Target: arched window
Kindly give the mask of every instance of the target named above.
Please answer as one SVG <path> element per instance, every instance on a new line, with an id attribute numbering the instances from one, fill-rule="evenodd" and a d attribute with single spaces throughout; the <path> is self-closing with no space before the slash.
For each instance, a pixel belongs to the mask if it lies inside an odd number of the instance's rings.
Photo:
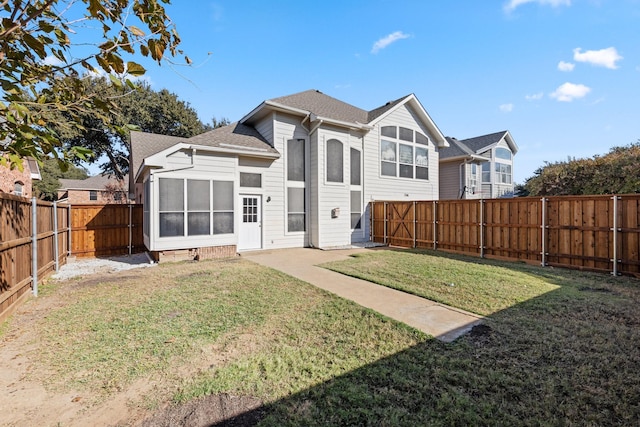
<path id="1" fill-rule="evenodd" d="M 14 194 L 19 196 L 23 196 L 24 194 L 24 185 L 22 182 L 18 181 L 17 180 L 14 184 Z"/>
<path id="2" fill-rule="evenodd" d="M 333 139 L 327 140 L 327 159 L 326 163 L 327 167 L 327 181 L 341 183 L 343 182 L 343 172 L 344 168 L 343 163 L 343 159 L 344 155 L 343 150 L 343 144 L 339 140 Z"/>
<path id="3" fill-rule="evenodd" d="M 506 148 L 500 147 L 499 147 L 495 149 L 495 157 L 499 159 L 511 160 L 512 156 L 512 154 L 510 150 Z"/>

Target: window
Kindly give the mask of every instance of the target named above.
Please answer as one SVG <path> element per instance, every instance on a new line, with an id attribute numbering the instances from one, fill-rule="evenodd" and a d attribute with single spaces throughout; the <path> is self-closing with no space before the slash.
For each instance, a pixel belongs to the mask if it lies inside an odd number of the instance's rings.
<path id="1" fill-rule="evenodd" d="M 397 137 L 397 127 L 395 126 L 385 126 L 381 127 L 381 135 L 384 136 L 396 139 Z"/>
<path id="2" fill-rule="evenodd" d="M 413 130 L 408 128 L 400 127 L 399 130 L 399 139 L 406 141 L 412 142 L 414 141 L 413 136 Z"/>
<path id="3" fill-rule="evenodd" d="M 98 198 L 97 194 L 97 190 L 90 190 L 89 195 L 89 200 L 94 201 L 96 201 Z"/>
<path id="4" fill-rule="evenodd" d="M 182 179 L 159 178 L 159 217 L 160 237 L 184 236 L 184 184 Z"/>
<path id="5" fill-rule="evenodd" d="M 339 140 L 333 139 L 327 140 L 327 154 L 326 165 L 327 181 L 341 183 L 343 182 L 343 144 Z"/>
<path id="6" fill-rule="evenodd" d="M 416 177 L 416 179 L 420 179 L 427 180 L 429 179 L 428 165 L 428 149 L 424 147 L 416 147 L 415 150 Z"/>
<path id="7" fill-rule="evenodd" d="M 159 237 L 185 236 L 185 214 L 186 216 L 186 232 L 188 236 L 205 235 L 229 234 L 234 232 L 234 208 L 233 181 L 187 180 L 185 189 L 185 179 L 165 178 L 159 178 Z M 147 195 L 144 204 L 148 204 Z"/>
<path id="8" fill-rule="evenodd" d="M 305 217 L 305 188 L 289 188 L 288 190 L 288 231 L 295 232 L 305 231 L 306 218 Z"/>
<path id="9" fill-rule="evenodd" d="M 477 186 L 477 164 L 473 163 L 470 166 L 470 173 L 468 181 L 468 187 L 472 190 L 470 191 L 475 191 L 475 190 Z"/>
<path id="10" fill-rule="evenodd" d="M 396 144 L 397 143 L 385 140 L 381 140 L 381 174 L 388 176 L 396 176 Z"/>
<path id="11" fill-rule="evenodd" d="M 399 163 L 400 161 L 399 169 L 399 173 L 400 177 L 407 178 L 413 178 L 413 163 L 414 159 L 413 154 L 413 146 L 409 145 L 401 144 L 399 146 Z"/>
<path id="12" fill-rule="evenodd" d="M 362 214 L 361 209 L 362 203 L 361 199 L 362 197 L 360 191 L 350 191 L 350 202 L 351 224 L 351 228 L 355 230 L 356 229 L 361 229 L 361 218 Z"/>
<path id="13" fill-rule="evenodd" d="M 428 157 L 428 149 L 429 141 L 428 137 L 421 133 L 408 128 L 391 126 L 386 126 L 381 128 L 381 135 L 384 137 L 396 137 L 393 135 L 398 135 L 398 142 L 385 139 L 381 139 L 381 175 L 413 179 L 429 180 L 428 166 L 429 164 Z"/>
<path id="14" fill-rule="evenodd" d="M 233 182 L 227 181 L 213 181 L 213 234 L 229 234 L 234 232 L 234 211 Z"/>
<path id="15" fill-rule="evenodd" d="M 187 181 L 187 222 L 188 228 L 187 233 L 189 236 L 200 235 L 210 235 L 210 180 L 187 180 Z"/>
<path id="16" fill-rule="evenodd" d="M 512 154 L 510 150 L 506 148 L 500 147 L 499 147 L 495 149 L 495 157 L 500 159 L 511 160 L 512 156 Z"/>
<path id="17" fill-rule="evenodd" d="M 262 187 L 261 178 L 261 174 L 255 173 L 246 173 L 240 172 L 240 187 L 260 188 Z"/>
<path id="18" fill-rule="evenodd" d="M 25 185 L 21 182 L 18 181 L 14 183 L 14 191 L 13 193 L 18 196 L 23 196 L 24 186 Z"/>
<path id="19" fill-rule="evenodd" d="M 304 139 L 287 140 L 287 232 L 304 232 L 306 229 L 306 191 L 305 187 L 306 171 L 305 163 L 306 153 L 306 143 Z"/>
<path id="20" fill-rule="evenodd" d="M 496 182 L 503 184 L 511 184 L 512 180 L 511 179 L 511 165 L 506 164 L 502 163 L 495 163 Z"/>
<path id="21" fill-rule="evenodd" d="M 305 139 L 294 139 L 287 142 L 287 179 L 290 181 L 298 181 L 305 182 Z"/>
<path id="22" fill-rule="evenodd" d="M 143 232 L 145 236 L 149 236 L 150 222 L 150 180 L 148 179 L 144 181 L 144 189 L 143 218 Z"/>
<path id="23" fill-rule="evenodd" d="M 490 162 L 483 162 L 481 167 L 482 171 L 482 182 L 485 183 L 490 183 L 491 181 L 491 175 Z"/>
<path id="24" fill-rule="evenodd" d="M 350 148 L 350 181 L 351 185 L 361 185 L 361 153 L 358 149 Z"/>

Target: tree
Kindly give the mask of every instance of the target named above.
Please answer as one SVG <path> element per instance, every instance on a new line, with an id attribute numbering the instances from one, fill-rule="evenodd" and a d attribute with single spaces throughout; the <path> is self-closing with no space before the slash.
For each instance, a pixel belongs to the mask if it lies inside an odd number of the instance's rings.
<path id="1" fill-rule="evenodd" d="M 533 176 L 526 180 L 524 186 L 531 196 L 606 194 L 620 194 L 640 192 L 640 175 L 638 167 L 640 163 L 640 140 L 639 142 L 621 147 L 613 147 L 605 156 L 595 156 L 589 159 L 567 159 L 567 161 L 551 163 L 546 162 L 544 166 L 536 170 Z"/>
<path id="2" fill-rule="evenodd" d="M 56 124 L 59 129 L 82 129 L 82 125 L 76 118 L 88 112 L 107 115 L 115 108 L 112 99 L 99 93 L 85 91 L 81 76 L 83 71 L 94 73 L 100 70 L 108 75 L 117 86 L 132 85 L 125 76 L 139 76 L 145 73 L 144 67 L 136 62 L 125 59 L 138 53 L 160 64 L 168 53 L 171 58 L 183 53 L 177 48 L 181 40 L 163 6 L 170 0 L 0 0 L 0 81 L 3 91 L 0 103 L 0 154 L 0 163 L 21 166 L 21 158 L 29 156 L 41 160 L 50 155 L 67 160 L 73 157 L 85 157 L 90 151 L 79 146 L 63 147 L 57 133 L 52 130 L 52 125 L 61 112 L 65 113 L 66 121 Z M 91 31 L 82 31 L 89 26 Z"/>
<path id="3" fill-rule="evenodd" d="M 51 157 L 46 159 L 42 162 L 42 166 L 40 170 L 42 179 L 33 182 L 34 192 L 38 198 L 50 201 L 56 200 L 58 191 L 61 186 L 59 179 L 87 179 L 87 171 L 70 164 L 64 172 L 60 167 L 59 163 L 56 158 Z"/>
<path id="4" fill-rule="evenodd" d="M 104 155 L 109 160 L 101 165 L 102 172 L 121 178 L 128 172 L 128 164 L 130 145 L 129 133 L 124 129 L 134 127 L 141 131 L 173 136 L 188 137 L 204 132 L 208 127 L 201 122 L 195 110 L 187 103 L 178 99 L 177 95 L 165 89 L 154 91 L 149 84 L 142 82 L 136 85 L 124 87 L 115 85 L 105 78 L 85 78 L 82 83 L 86 93 L 100 93 L 109 98 L 114 106 L 115 110 L 106 114 L 99 114 L 89 111 L 78 115 L 75 119 L 80 121 L 81 127 L 69 129 L 54 127 L 66 149 L 78 146 L 90 148 L 94 155 L 90 160 L 91 164 Z M 66 112 L 61 112 L 62 116 L 66 116 Z M 70 118 L 65 117 L 62 123 Z"/>

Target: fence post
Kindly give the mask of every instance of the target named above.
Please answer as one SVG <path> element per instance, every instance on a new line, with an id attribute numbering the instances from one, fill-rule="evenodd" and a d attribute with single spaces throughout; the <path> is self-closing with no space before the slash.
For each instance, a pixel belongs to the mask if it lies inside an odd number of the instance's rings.
<path id="1" fill-rule="evenodd" d="M 437 203 L 435 199 L 433 202 L 433 249 L 437 251 Z"/>
<path id="2" fill-rule="evenodd" d="M 484 248 L 485 244 L 484 239 L 484 199 L 479 199 L 480 205 L 480 257 L 484 259 Z"/>
<path id="3" fill-rule="evenodd" d="M 541 232 L 541 264 L 543 267 L 546 266 L 546 198 L 543 197 L 541 200 L 542 207 Z"/>
<path id="4" fill-rule="evenodd" d="M 34 196 L 32 199 L 32 266 L 32 291 L 34 296 L 38 297 L 38 265 L 37 236 L 37 200 Z"/>
<path id="5" fill-rule="evenodd" d="M 387 215 L 387 203 L 385 200 L 384 205 L 384 236 L 383 238 L 384 244 L 387 244 L 387 224 L 388 220 Z"/>
<path id="6" fill-rule="evenodd" d="M 417 220 L 416 213 L 416 201 L 413 201 L 413 213 L 414 217 L 413 222 L 413 247 L 415 250 L 416 246 L 416 224 Z"/>
<path id="7" fill-rule="evenodd" d="M 129 238 L 128 251 L 129 257 L 132 253 L 132 204 L 130 203 L 128 204 L 129 210 L 129 222 L 128 226 Z"/>
<path id="8" fill-rule="evenodd" d="M 614 195 L 612 198 L 613 200 L 613 226 L 612 230 L 613 234 L 613 260 L 612 258 L 613 268 L 612 275 L 617 276 L 618 272 L 617 266 L 618 260 L 618 253 L 617 255 L 618 249 L 618 196 Z"/>
<path id="9" fill-rule="evenodd" d="M 59 270 L 59 258 L 58 235 L 58 224 L 57 205 L 57 201 L 53 201 L 53 222 L 54 228 L 53 232 L 54 242 L 54 251 L 55 271 L 58 272 Z"/>
<path id="10" fill-rule="evenodd" d="M 68 210 L 68 222 L 67 226 L 68 230 L 68 257 L 72 257 L 72 208 L 70 203 L 67 208 Z"/>

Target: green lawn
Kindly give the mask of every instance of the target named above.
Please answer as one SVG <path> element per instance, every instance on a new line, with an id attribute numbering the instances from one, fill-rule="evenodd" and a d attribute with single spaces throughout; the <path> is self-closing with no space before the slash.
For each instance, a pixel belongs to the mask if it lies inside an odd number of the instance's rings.
<path id="1" fill-rule="evenodd" d="M 244 261 L 167 264 L 112 281 L 78 284 L 76 289 L 61 285 L 47 292 L 68 292 L 70 300 L 35 327 L 42 345 L 41 363 L 51 372 L 50 382 L 112 393 L 139 378 L 168 377 L 167 389 L 177 403 L 216 393 L 255 396 L 263 401 L 261 426 L 292 425 L 475 425 L 637 425 L 640 421 L 640 285 L 635 279 L 486 261 L 442 254 L 405 251 L 372 251 L 348 261 L 330 264 L 330 268 L 364 272 L 379 282 L 395 287 L 410 286 L 413 293 L 429 292 L 429 297 L 489 316 L 484 325 L 449 345 L 280 273 Z M 204 369 L 187 370 L 208 357 L 213 358 Z"/>

